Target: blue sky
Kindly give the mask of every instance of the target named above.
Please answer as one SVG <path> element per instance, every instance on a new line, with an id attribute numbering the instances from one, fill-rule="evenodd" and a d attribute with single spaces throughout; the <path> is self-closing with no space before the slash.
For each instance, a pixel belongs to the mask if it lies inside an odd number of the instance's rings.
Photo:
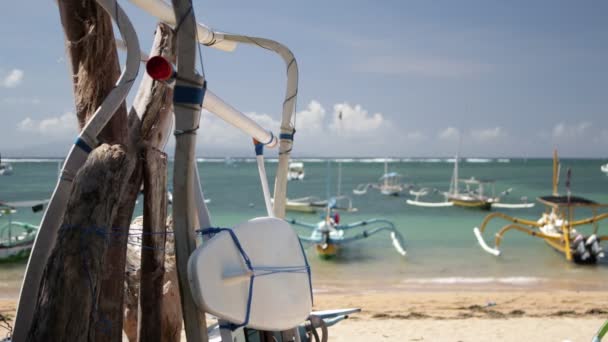
<path id="1" fill-rule="evenodd" d="M 455 154 L 461 139 L 460 154 L 472 156 L 549 156 L 555 146 L 563 156 L 607 158 L 608 139 L 608 2 L 602 1 L 365 1 L 195 1 L 196 19 L 219 30 L 273 38 L 289 46 L 298 58 L 300 78 L 295 156 L 446 156 Z M 4 2 L 0 6 L 3 16 L 0 26 L 3 47 L 0 56 L 0 110 L 3 120 L 0 130 L 0 151 L 7 155 L 63 156 L 76 135 L 72 93 L 58 12 L 54 1 L 30 2 Z M 267 52 L 244 46 L 231 53 L 204 48 L 203 54 L 209 87 L 236 107 L 272 128 L 276 127 L 284 91 L 284 68 L 280 59 Z M 204 114 L 197 155 L 215 156 L 251 154 L 249 138 L 229 128 L 210 114 Z M 126 1 L 121 1 L 138 31 L 142 50 L 149 50 L 156 21 Z M 336 118 L 340 110 L 344 115 L 342 122 Z"/>

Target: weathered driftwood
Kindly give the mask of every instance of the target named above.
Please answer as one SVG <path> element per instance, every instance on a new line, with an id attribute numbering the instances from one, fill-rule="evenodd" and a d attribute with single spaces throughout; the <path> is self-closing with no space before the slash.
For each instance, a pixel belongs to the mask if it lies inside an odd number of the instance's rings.
<path id="1" fill-rule="evenodd" d="M 64 219 L 64 224 L 58 235 L 57 243 L 51 254 L 43 275 L 32 326 L 28 335 L 28 341 L 94 341 L 97 334 L 104 334 L 112 323 L 98 317 L 97 302 L 101 280 L 100 274 L 105 261 L 103 256 L 108 244 L 107 236 L 111 233 L 111 224 L 116 213 L 116 207 L 128 176 L 132 171 L 132 164 L 121 146 L 103 144 L 91 153 L 85 164 L 77 174 Z"/>
<path id="2" fill-rule="evenodd" d="M 128 118 L 129 122 L 130 151 L 136 159 L 135 169 L 122 196 L 117 216 L 112 225 L 121 233 L 113 235 L 105 257 L 113 262 L 104 264 L 102 289 L 99 299 L 99 308 L 104 317 L 113 323 L 111 329 L 110 338 L 102 341 L 121 341 L 122 337 L 125 265 L 128 228 L 130 224 L 135 205 L 136 199 L 140 191 L 143 178 L 143 166 L 147 149 L 162 148 L 171 127 L 172 111 L 172 90 L 166 83 L 153 81 L 148 75 L 144 75 L 138 90 Z M 162 55 L 172 59 L 175 47 L 172 28 L 164 24 L 158 24 L 150 55 Z"/>
<path id="3" fill-rule="evenodd" d="M 66 38 L 67 52 L 71 65 L 76 110 L 79 126 L 81 130 L 113 87 L 120 73 L 120 69 L 111 20 L 105 11 L 93 0 L 58 0 L 59 11 Z M 83 280 L 57 274 L 53 275 L 46 273 L 42 282 L 47 286 L 40 289 L 37 310 L 42 310 L 35 313 L 36 317 L 46 317 L 49 307 L 45 303 L 62 300 L 53 298 L 60 293 L 70 293 L 73 286 L 70 281 L 82 282 Z M 79 184 L 75 181 L 70 203 L 88 202 L 89 207 L 102 206 L 108 210 L 98 218 L 96 212 L 90 220 L 104 221 L 104 227 L 110 227 L 115 218 L 105 215 L 111 212 L 114 217 L 118 206 L 128 200 L 121 197 L 121 192 L 114 192 L 111 201 L 109 197 L 89 198 L 80 198 L 80 193 L 73 190 L 91 185 Z M 88 322 L 80 324 L 80 328 L 92 325 L 97 326 L 110 322 L 99 307 L 97 302 L 101 286 L 96 282 L 93 298 L 77 295 L 72 298 L 72 305 L 52 309 L 67 311 L 56 313 L 58 320 L 75 306 L 88 311 L 88 301 L 92 300 L 95 314 L 86 316 L 80 316 L 79 320 Z M 113 180 L 114 184 L 103 184 L 103 178 L 98 179 L 100 188 L 122 188 L 134 168 L 123 148 L 112 147 L 120 152 L 121 157 L 90 159 L 92 164 L 98 168 L 97 172 L 117 167 L 116 160 L 122 160 L 122 170 L 115 169 L 111 175 L 122 174 L 121 178 Z M 126 121 L 126 107 L 123 103 L 98 137 L 100 142 L 125 144 L 128 140 Z M 45 323 L 36 321 L 30 332 L 32 336 L 44 336 L 46 330 L 59 333 L 62 327 L 54 324 L 44 327 Z M 63 225 L 78 215 L 73 206 L 67 208 Z M 56 244 L 67 250 L 73 250 L 80 247 L 80 242 L 69 238 L 67 242 L 75 245 Z M 91 250 L 91 258 L 102 260 L 104 250 L 108 247 Z M 52 333 L 54 339 L 71 339 L 75 336 Z M 58 266 L 52 264 L 63 261 L 50 259 L 45 266 L 47 270 Z M 98 283 L 101 272 L 91 275 L 87 272 L 87 279 L 94 279 Z M 95 340 L 96 333 L 83 332 L 85 339 Z M 63 256 L 61 251 L 54 250 L 55 257 Z M 117 330 L 111 324 L 105 331 Z M 68 285 L 61 289 L 59 284 Z M 101 165 L 105 162 L 112 163 L 107 165 Z M 85 301 L 80 304 L 79 299 Z"/>
<path id="4" fill-rule="evenodd" d="M 139 341 L 161 341 L 162 331 L 162 302 L 163 284 L 166 231 L 165 223 L 167 214 L 167 155 L 156 149 L 150 148 L 145 151 L 144 182 L 144 214 L 142 238 L 140 292 L 139 301 L 139 310 L 138 331 Z"/>
<path id="5" fill-rule="evenodd" d="M 67 53 L 70 58 L 75 98 L 76 112 L 80 128 L 83 127 L 113 87 L 120 74 L 120 69 L 111 19 L 104 9 L 99 6 L 95 0 L 58 0 L 59 12 L 66 37 Z M 127 144 L 127 117 L 126 107 L 123 103 L 98 137 L 101 142 Z"/>
<path id="6" fill-rule="evenodd" d="M 176 342 L 180 341 L 182 326 L 182 318 L 177 275 L 175 264 L 175 258 L 171 219 L 167 220 L 167 236 L 165 246 L 165 251 L 162 300 L 161 322 L 160 322 L 162 334 L 160 340 L 164 342 Z M 127 275 L 125 285 L 125 310 L 124 331 L 130 342 L 138 341 L 137 337 L 138 321 L 138 305 L 139 299 L 141 270 L 140 266 L 141 252 L 138 241 L 140 241 L 138 236 L 132 236 L 131 240 L 135 243 L 129 244 L 127 251 Z M 131 227 L 139 230 L 143 228 L 143 217 L 138 217 L 133 222 Z"/>

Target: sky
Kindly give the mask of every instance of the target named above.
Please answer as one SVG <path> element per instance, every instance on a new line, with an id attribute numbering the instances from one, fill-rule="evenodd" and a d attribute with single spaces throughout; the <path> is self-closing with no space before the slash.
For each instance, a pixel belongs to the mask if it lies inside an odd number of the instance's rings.
<path id="1" fill-rule="evenodd" d="M 422 1 L 204 1 L 194 0 L 196 19 L 218 30 L 271 38 L 286 44 L 297 57 L 300 74 L 294 157 L 370 156 L 415 157 L 450 156 L 454 155 L 496 157 L 549 157 L 555 147 L 563 157 L 608 158 L 608 1 L 560 1 Z M 0 55 L 0 152 L 5 156 L 65 156 L 77 133 L 71 84 L 59 14 L 54 1 L 0 1 L 2 44 Z M 209 88 L 246 114 L 277 133 L 285 84 L 285 69 L 280 58 L 266 51 L 242 45 L 230 53 L 203 47 L 203 60 Z M 250 139 L 209 113 L 203 113 L 197 144 L 198 156 L 253 156 Z M 141 48 L 149 51 L 156 21 L 127 1 L 120 1 L 138 31 Z M 167 148 L 170 154 L 175 146 L 171 141 Z"/>

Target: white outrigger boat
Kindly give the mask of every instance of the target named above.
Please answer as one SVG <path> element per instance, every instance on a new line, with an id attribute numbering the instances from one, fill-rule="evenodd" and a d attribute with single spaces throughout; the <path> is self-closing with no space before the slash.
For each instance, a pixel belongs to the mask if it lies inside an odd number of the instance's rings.
<path id="1" fill-rule="evenodd" d="M 525 201 L 522 203 L 501 203 L 501 198 L 511 192 L 512 188 L 504 191 L 498 196 L 496 195 L 494 181 L 490 180 L 480 180 L 473 177 L 466 179 L 459 178 L 458 157 L 455 157 L 454 169 L 449 191 L 444 193 L 444 201 L 438 202 L 429 202 L 421 201 L 420 198 L 428 195 L 432 192 L 437 194 L 437 190 L 432 191 L 427 187 L 417 191 L 410 190 L 410 194 L 415 198 L 406 200 L 406 204 L 422 207 L 442 207 L 457 206 L 467 208 L 476 208 L 485 210 L 489 210 L 493 208 L 516 209 L 530 208 L 534 206 L 534 203 L 527 203 L 526 198 L 521 198 Z M 465 186 L 461 189 L 460 184 Z"/>
<path id="2" fill-rule="evenodd" d="M 0 176 L 7 175 L 12 175 L 13 171 L 12 165 L 8 163 L 4 163 L 3 164 L 2 159 L 0 154 Z"/>
<path id="3" fill-rule="evenodd" d="M 154 80 L 168 82 L 173 85 L 173 105 L 175 116 L 176 149 L 173 178 L 174 184 L 173 213 L 177 271 L 186 337 L 189 342 L 207 341 L 244 342 L 261 330 L 269 332 L 290 331 L 292 335 L 287 341 L 310 341 L 318 336 L 316 328 L 323 329 L 323 341 L 327 341 L 326 328 L 360 309 L 351 309 L 312 313 L 312 290 L 309 267 L 298 236 L 284 219 L 288 164 L 295 130 L 292 120 L 297 92 L 298 73 L 296 60 L 290 50 L 278 42 L 263 38 L 221 33 L 196 23 L 191 0 L 172 0 L 172 6 L 161 0 L 130 0 L 136 5 L 167 24 L 176 26 L 177 53 L 176 58 L 177 70 L 160 55 L 148 59 L 147 70 Z M 194 148 L 202 107 L 220 117 L 255 139 L 256 155 L 267 215 L 246 221 L 231 228 L 213 228 L 195 165 Z M 116 0 L 95 0 L 111 17 L 121 34 L 127 51 L 126 66 L 116 84 L 79 135 L 63 166 L 61 176 L 45 213 L 31 253 L 20 296 L 13 334 L 8 341 L 25 342 L 33 322 L 44 267 L 55 244 L 74 178 L 90 152 L 99 144 L 97 136 L 127 96 L 138 72 L 141 56 L 137 35 L 128 17 Z M 228 51 L 233 50 L 237 44 L 250 44 L 278 53 L 287 65 L 287 90 L 284 101 L 280 135 L 275 135 L 225 102 L 208 89 L 204 74 L 199 74 L 195 67 L 198 43 Z M 274 193 L 275 203 L 271 204 L 263 157 L 263 146 L 270 148 L 278 147 L 279 154 Z M 209 330 L 205 324 L 205 312 L 219 318 L 219 324 Z M 205 241 L 197 247 L 195 231 L 198 227 Z M 275 340 L 283 341 L 282 333 L 272 333 Z"/>
<path id="4" fill-rule="evenodd" d="M 294 219 L 288 220 L 291 224 L 312 230 L 309 236 L 300 235 L 300 240 L 314 245 L 318 256 L 325 259 L 332 258 L 337 256 L 341 248 L 358 240 L 362 240 L 381 232 L 388 232 L 394 248 L 400 255 L 405 256 L 406 252 L 404 248 L 405 244 L 405 239 L 392 222 L 386 219 L 380 218 L 374 218 L 348 224 L 340 224 L 340 216 L 338 212 L 335 212 L 337 204 L 336 198 L 331 198 L 327 206 L 325 218 L 321 221 L 315 224 L 299 221 Z M 354 234 L 347 233 L 356 229 L 360 230 Z M 362 231 L 361 228 L 369 228 Z"/>
<path id="5" fill-rule="evenodd" d="M 17 212 L 17 208 L 31 208 L 32 211 L 37 212 L 42 211 L 44 204 L 49 201 L 23 201 L 19 202 L 0 202 L 0 219 L 7 219 L 6 223 L 0 226 L 0 263 L 17 261 L 27 259 L 33 246 L 36 235 L 38 230 L 38 226 L 18 221 L 13 221 L 12 216 Z"/>
<path id="6" fill-rule="evenodd" d="M 288 181 L 297 180 L 303 180 L 305 176 L 304 166 L 304 162 L 290 162 L 289 165 L 288 173 L 287 178 L 288 176 Z"/>
<path id="7" fill-rule="evenodd" d="M 389 196 L 399 196 L 406 189 L 411 188 L 412 185 L 405 184 L 402 182 L 403 176 L 395 172 L 388 172 L 388 161 L 385 160 L 384 165 L 384 174 L 379 178 L 377 183 L 360 184 L 353 190 L 353 194 L 358 195 L 363 195 L 367 193 L 368 189 L 372 188 L 378 190 L 381 194 Z"/>

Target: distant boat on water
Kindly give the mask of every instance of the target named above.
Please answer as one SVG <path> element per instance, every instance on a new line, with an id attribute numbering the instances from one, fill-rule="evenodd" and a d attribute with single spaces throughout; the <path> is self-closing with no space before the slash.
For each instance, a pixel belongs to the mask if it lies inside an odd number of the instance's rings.
<path id="1" fill-rule="evenodd" d="M 287 177 L 289 181 L 296 180 L 303 180 L 305 176 L 304 165 L 302 162 L 290 162 Z"/>
<path id="2" fill-rule="evenodd" d="M 601 168 L 601 171 L 607 174 L 608 174 L 608 163 L 601 165 L 600 170 Z"/>
<path id="3" fill-rule="evenodd" d="M 10 163 L 3 163 L 2 161 L 1 154 L 0 156 L 0 176 L 5 175 L 10 175 L 13 173 L 13 169 Z"/>

